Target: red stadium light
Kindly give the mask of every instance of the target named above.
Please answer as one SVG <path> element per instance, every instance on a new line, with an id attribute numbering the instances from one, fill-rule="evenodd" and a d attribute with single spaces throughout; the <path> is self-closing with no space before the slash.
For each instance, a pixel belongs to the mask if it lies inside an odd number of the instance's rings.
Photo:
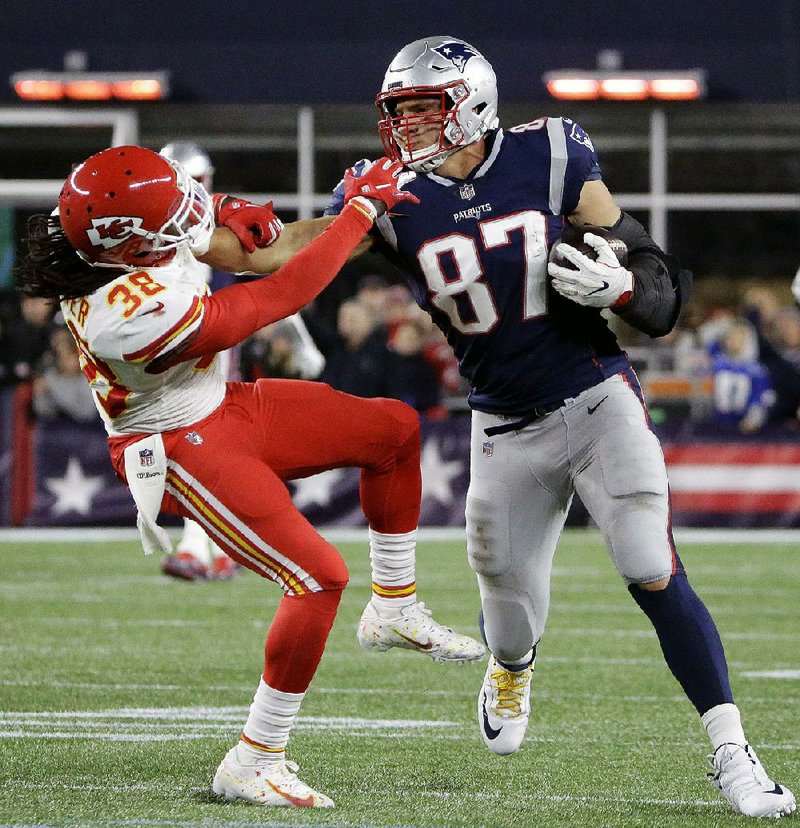
<path id="1" fill-rule="evenodd" d="M 162 100 L 165 96 L 162 82 L 157 79 L 141 79 L 116 81 L 112 88 L 114 97 L 123 100 Z"/>
<path id="2" fill-rule="evenodd" d="M 163 100 L 169 96 L 169 73 L 165 69 L 147 73 L 127 72 L 93 72 L 71 71 L 57 72 L 35 71 L 14 73 L 11 78 L 11 84 L 20 99 L 40 101 L 60 100 L 65 97 L 76 101 L 131 100 Z"/>
<path id="3" fill-rule="evenodd" d="M 548 90 L 553 97 L 561 99 L 578 100 L 588 100 L 597 98 L 599 95 L 599 82 L 594 79 L 587 78 L 559 77 L 546 82 Z"/>
<path id="4" fill-rule="evenodd" d="M 106 81 L 91 79 L 85 79 L 81 80 L 69 80 L 64 83 L 64 89 L 66 97 L 75 100 L 109 100 L 112 96 L 112 91 L 111 84 Z"/>
<path id="5" fill-rule="evenodd" d="M 564 100 L 595 100 L 600 99 L 638 101 L 649 99 L 664 100 L 696 100 L 704 97 L 706 92 L 706 70 L 695 69 L 682 72 L 670 72 L 654 71 L 650 72 L 597 70 L 593 71 L 565 70 L 547 72 L 542 78 L 551 96 Z"/>
<path id="6" fill-rule="evenodd" d="M 48 80 L 22 79 L 14 82 L 13 86 L 18 97 L 24 100 L 46 101 L 63 99 L 64 95 L 63 85 L 60 81 Z"/>
<path id="7" fill-rule="evenodd" d="M 672 77 L 651 79 L 650 84 L 650 91 L 651 97 L 664 100 L 694 100 L 701 97 L 703 91 L 698 80 L 694 78 Z"/>
<path id="8" fill-rule="evenodd" d="M 646 79 L 625 77 L 610 77 L 600 81 L 600 96 L 607 99 L 622 100 L 641 100 L 646 99 L 649 95 L 649 83 Z"/>

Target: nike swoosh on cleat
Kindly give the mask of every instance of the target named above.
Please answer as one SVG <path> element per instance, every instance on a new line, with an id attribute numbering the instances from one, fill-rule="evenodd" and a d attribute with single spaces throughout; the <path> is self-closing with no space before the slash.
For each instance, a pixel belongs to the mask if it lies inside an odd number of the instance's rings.
<path id="1" fill-rule="evenodd" d="M 407 636 L 395 628 L 393 631 L 402 638 L 410 643 L 417 648 L 424 651 L 430 651 L 433 647 L 433 643 L 429 640 L 425 643 L 418 642 Z"/>
<path id="2" fill-rule="evenodd" d="M 595 405 L 593 406 L 588 406 L 588 414 L 591 415 L 596 411 L 599 407 L 608 397 L 607 396 L 603 398 Z"/>
<path id="3" fill-rule="evenodd" d="M 485 705 L 486 704 L 485 693 L 481 703 L 481 708 L 483 716 L 483 727 L 486 735 L 489 740 L 494 740 L 502 733 L 502 727 L 495 729 L 491 727 L 489 723 Z"/>
<path id="4" fill-rule="evenodd" d="M 776 783 L 773 790 L 771 791 L 767 791 L 766 793 L 781 795 L 784 793 L 783 790 L 780 785 Z"/>
<path id="5" fill-rule="evenodd" d="M 283 790 L 271 782 L 267 780 L 267 784 L 278 794 L 297 807 L 314 807 L 314 797 L 310 795 L 305 797 L 297 797 Z"/>

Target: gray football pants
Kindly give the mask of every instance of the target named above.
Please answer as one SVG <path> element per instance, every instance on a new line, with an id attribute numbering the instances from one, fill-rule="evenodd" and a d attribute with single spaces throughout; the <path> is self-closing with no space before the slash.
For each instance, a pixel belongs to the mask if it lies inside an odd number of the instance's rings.
<path id="1" fill-rule="evenodd" d="M 483 429 L 511 422 L 514 418 L 472 412 L 471 475 L 466 504 L 467 545 L 470 564 L 478 578 L 488 648 L 502 661 L 519 661 L 542 638 L 549 609 L 551 570 L 555 549 L 575 491 L 602 532 L 616 568 L 627 583 L 647 583 L 667 577 L 673 571 L 673 554 L 669 526 L 668 483 L 663 453 L 658 440 L 648 426 L 644 407 L 624 377 L 617 374 L 568 401 L 556 411 L 518 431 L 487 437 Z"/>

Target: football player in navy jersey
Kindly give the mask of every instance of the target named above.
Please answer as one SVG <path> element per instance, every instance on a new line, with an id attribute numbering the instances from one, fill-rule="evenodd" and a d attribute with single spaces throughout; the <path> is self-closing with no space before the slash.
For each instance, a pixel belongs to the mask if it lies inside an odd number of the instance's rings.
<path id="1" fill-rule="evenodd" d="M 674 257 L 663 252 L 639 222 L 620 210 L 603 181 L 593 142 L 580 126 L 566 118 L 546 117 L 508 129 L 499 128 L 496 80 L 491 65 L 473 46 L 452 37 L 427 37 L 404 46 L 389 66 L 378 98 L 379 130 L 387 154 L 418 174 L 408 188 L 421 203 L 400 202 L 377 222 L 383 245 L 407 272 L 416 301 L 445 333 L 470 384 L 472 417 L 471 476 L 466 507 L 468 556 L 479 583 L 484 634 L 492 654 L 478 698 L 478 722 L 487 748 L 501 755 L 518 751 L 528 722 L 530 686 L 536 652 L 549 611 L 551 562 L 575 491 L 601 530 L 612 558 L 632 596 L 654 625 L 668 666 L 700 714 L 713 746 L 709 778 L 738 812 L 752 816 L 779 816 L 795 810 L 794 795 L 770 779 L 747 741 L 731 691 L 723 648 L 714 622 L 689 583 L 672 538 L 667 474 L 659 441 L 653 433 L 637 378 L 601 312 L 606 309 L 653 338 L 669 333 L 689 295 L 691 276 Z M 558 245 L 561 263 L 548 263 L 549 252 L 567 224 L 607 227 L 628 246 L 629 262 L 624 268 L 602 235 L 586 232 L 583 239 L 596 254 L 591 257 L 564 243 Z M 338 211 L 338 187 L 329 212 Z"/>

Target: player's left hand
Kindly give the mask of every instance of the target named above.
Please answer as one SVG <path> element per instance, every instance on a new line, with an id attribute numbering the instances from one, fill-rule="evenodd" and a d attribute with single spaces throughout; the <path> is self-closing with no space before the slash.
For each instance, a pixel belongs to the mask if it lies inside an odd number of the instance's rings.
<path id="1" fill-rule="evenodd" d="M 615 254 L 606 240 L 600 236 L 587 232 L 584 236 L 584 240 L 596 253 L 596 259 L 591 258 L 570 245 L 563 243 L 558 244 L 558 252 L 578 269 L 572 269 L 549 262 L 548 269 L 554 289 L 564 297 L 584 306 L 599 308 L 617 308 L 622 307 L 629 302 L 633 292 L 634 278 L 631 271 L 621 266 Z"/>
<path id="2" fill-rule="evenodd" d="M 268 247 L 278 238 L 283 228 L 283 224 L 273 212 L 271 201 L 261 206 L 229 195 L 215 194 L 213 197 L 215 224 L 219 226 L 226 226 L 235 233 L 243 248 L 249 253 L 253 253 L 255 249 Z"/>

